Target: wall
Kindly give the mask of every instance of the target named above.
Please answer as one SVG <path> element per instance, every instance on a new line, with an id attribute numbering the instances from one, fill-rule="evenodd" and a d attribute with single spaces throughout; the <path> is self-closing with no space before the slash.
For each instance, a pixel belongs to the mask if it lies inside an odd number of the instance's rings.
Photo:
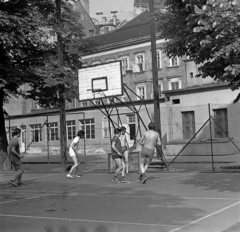
<path id="1" fill-rule="evenodd" d="M 167 149 L 167 153 L 171 155 L 175 154 L 182 149 L 187 142 L 191 139 L 183 140 L 182 116 L 182 112 L 194 111 L 196 132 L 200 130 L 189 146 L 181 153 L 185 155 L 205 155 L 210 154 L 210 126 L 209 122 L 201 129 L 205 122 L 206 123 L 209 118 L 209 109 L 208 102 L 210 105 L 210 114 L 214 119 L 214 114 L 213 110 L 225 108 L 227 109 L 229 138 L 215 138 L 214 133 L 214 121 L 211 121 L 212 125 L 212 134 L 214 141 L 214 154 L 230 154 L 240 151 L 228 140 L 232 137 L 237 146 L 240 146 L 240 119 L 239 115 L 240 111 L 239 107 L 239 103 L 234 104 L 232 103 L 238 93 L 237 92 L 233 92 L 228 88 L 223 89 L 213 90 L 201 92 L 189 93 L 179 95 L 171 96 L 169 101 L 166 104 L 166 116 L 167 114 L 169 119 L 168 126 L 169 124 L 167 138 L 168 142 Z M 172 104 L 172 99 L 179 99 L 181 104 Z"/>

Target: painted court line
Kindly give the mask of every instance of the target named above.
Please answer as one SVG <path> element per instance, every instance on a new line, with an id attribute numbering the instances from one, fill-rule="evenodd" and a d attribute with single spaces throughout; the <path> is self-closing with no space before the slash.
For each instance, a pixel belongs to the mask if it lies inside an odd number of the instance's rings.
<path id="1" fill-rule="evenodd" d="M 164 196 L 149 196 L 151 195 L 146 196 L 134 195 L 135 196 L 129 195 L 118 194 L 112 195 L 104 194 L 91 194 L 78 192 L 78 195 L 76 196 L 100 197 L 114 197 L 133 198 L 148 198 L 150 197 L 156 199 L 174 199 L 178 198 L 190 200 L 214 200 L 219 201 L 217 200 L 235 201 L 239 201 L 240 199 L 240 198 L 228 198 L 220 197 L 216 198 L 212 197 L 194 197 L 188 196 L 184 197 Z M 14 190 L 2 190 L 4 191 L 0 191 L 0 198 L 4 198 L 1 195 L 14 193 L 15 196 L 20 195 L 24 195 L 29 194 L 27 195 L 37 194 L 35 193 L 41 194 L 42 197 L 47 196 L 51 196 L 51 195 L 55 196 L 64 194 L 69 193 L 75 192 L 77 190 L 61 191 L 56 191 L 42 192 L 27 190 L 19 192 L 17 192 Z M 92 190 L 92 188 L 82 189 L 81 187 L 81 190 Z M 106 187 L 106 185 L 101 187 Z"/>
<path id="2" fill-rule="evenodd" d="M 240 204 L 240 201 L 237 202 L 221 209 L 217 211 L 207 215 L 203 217 L 193 221 L 183 226 L 177 228 L 170 231 L 168 232 L 174 232 L 179 231 L 191 225 L 195 224 L 199 222 L 215 215 L 222 212 L 235 206 L 239 204 Z"/>
<path id="3" fill-rule="evenodd" d="M 55 220 L 65 221 L 72 222 L 70 221 L 82 222 L 99 223 L 114 224 L 129 225 L 144 226 L 161 227 L 177 227 L 177 225 L 164 225 L 156 224 L 138 223 L 125 222 L 107 221 L 95 220 L 77 219 L 66 218 L 48 217 L 33 216 L 21 215 L 16 215 L 0 214 L 0 217 L 10 217 L 21 218 L 38 219 Z"/>

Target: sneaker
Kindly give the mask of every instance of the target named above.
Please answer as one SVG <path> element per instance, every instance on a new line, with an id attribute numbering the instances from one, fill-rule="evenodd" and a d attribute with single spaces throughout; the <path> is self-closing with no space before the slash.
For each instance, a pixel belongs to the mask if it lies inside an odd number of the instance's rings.
<path id="1" fill-rule="evenodd" d="M 67 177 L 71 179 L 75 178 L 70 174 L 67 174 Z"/>
<path id="2" fill-rule="evenodd" d="M 145 176 L 144 178 L 143 178 L 141 183 L 144 184 L 146 183 L 147 179 Z"/>
<path id="3" fill-rule="evenodd" d="M 120 183 L 120 182 L 117 177 L 115 177 L 111 180 L 115 183 Z"/>
<path id="4" fill-rule="evenodd" d="M 78 175 L 73 175 L 73 177 L 81 178 L 80 177 L 82 176 Z"/>
<path id="5" fill-rule="evenodd" d="M 129 181 L 124 177 L 123 176 L 120 182 L 123 183 L 129 183 Z"/>
<path id="6" fill-rule="evenodd" d="M 12 180 L 11 180 L 8 182 L 16 187 L 18 186 L 16 182 Z"/>
<path id="7" fill-rule="evenodd" d="M 137 179 L 138 182 L 142 182 L 142 175 L 140 175 Z"/>

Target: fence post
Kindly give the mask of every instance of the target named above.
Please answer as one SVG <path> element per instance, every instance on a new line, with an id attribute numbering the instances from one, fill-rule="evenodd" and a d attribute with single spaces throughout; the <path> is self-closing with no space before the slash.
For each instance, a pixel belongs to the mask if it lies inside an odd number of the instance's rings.
<path id="1" fill-rule="evenodd" d="M 212 170 L 214 173 L 214 164 L 213 153 L 213 149 L 212 136 L 212 132 L 211 119 L 212 121 L 211 116 L 210 107 L 210 103 L 208 103 L 209 118 L 210 132 L 210 136 L 211 148 L 212 162 Z"/>
<path id="2" fill-rule="evenodd" d="M 48 165 L 49 163 L 49 133 L 50 133 L 49 129 L 48 116 L 47 114 L 47 122 L 46 120 L 47 126 L 47 146 L 48 160 Z"/>
<path id="3" fill-rule="evenodd" d="M 9 115 L 9 141 L 11 140 L 11 127 L 10 129 L 11 125 L 11 121 L 10 120 L 11 120 Z"/>

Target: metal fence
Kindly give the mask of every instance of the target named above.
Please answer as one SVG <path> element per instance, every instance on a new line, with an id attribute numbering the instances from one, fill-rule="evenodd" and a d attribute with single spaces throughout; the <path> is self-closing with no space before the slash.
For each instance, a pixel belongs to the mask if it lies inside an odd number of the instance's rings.
<path id="1" fill-rule="evenodd" d="M 170 107 L 165 107 L 161 106 L 160 110 L 161 114 L 161 129 L 163 148 L 169 170 L 186 171 L 236 171 L 240 170 L 240 104 L 236 103 L 228 105 L 214 104 L 187 106 L 181 106 L 177 104 Z M 26 151 L 30 154 L 29 163 L 32 155 L 35 162 L 45 162 L 49 163 L 61 161 L 60 156 L 60 149 L 59 128 L 56 132 L 56 136 L 49 126 L 50 123 L 57 121 L 58 115 L 54 115 L 54 119 L 50 117 L 44 116 L 37 118 L 14 120 L 10 121 L 5 124 L 11 128 L 11 125 L 19 125 L 22 127 L 21 146 L 22 152 Z M 110 139 L 111 135 L 100 121 L 103 115 L 97 110 L 86 116 L 86 118 L 95 118 L 94 131 L 91 132 L 95 134 L 93 139 L 80 140 L 79 151 L 82 158 L 82 162 L 86 164 L 86 157 L 89 154 L 99 155 L 97 154 L 106 154 L 106 162 L 109 152 L 111 152 Z M 141 122 L 143 121 L 147 125 L 150 120 L 149 115 L 153 116 L 153 105 L 148 105 L 148 111 L 143 107 L 138 110 L 142 120 L 135 120 L 136 139 L 138 140 L 145 129 Z M 121 114 L 123 124 L 129 123 L 124 117 L 128 114 L 126 108 L 111 112 L 116 123 L 120 123 L 115 113 Z M 22 121 L 25 126 L 35 123 L 40 124 L 39 132 L 33 136 L 33 131 L 27 127 L 21 126 Z M 73 115 L 67 115 L 68 120 L 77 120 L 81 121 L 78 114 Z M 80 127 L 75 124 L 75 133 L 68 140 L 68 146 L 79 128 Z M 154 157 L 153 164 L 159 161 Z M 139 146 L 134 152 L 139 151 Z"/>
<path id="2" fill-rule="evenodd" d="M 162 115 L 165 114 L 165 117 L 162 123 L 163 138 L 165 143 L 165 154 L 169 167 L 176 168 L 174 169 L 189 171 L 189 170 L 204 171 L 234 171 L 240 170 L 240 127 L 239 129 L 240 119 L 239 113 L 240 109 L 240 104 L 223 105 L 219 104 L 207 104 L 209 105 L 187 106 L 183 107 L 178 106 L 162 109 Z"/>

